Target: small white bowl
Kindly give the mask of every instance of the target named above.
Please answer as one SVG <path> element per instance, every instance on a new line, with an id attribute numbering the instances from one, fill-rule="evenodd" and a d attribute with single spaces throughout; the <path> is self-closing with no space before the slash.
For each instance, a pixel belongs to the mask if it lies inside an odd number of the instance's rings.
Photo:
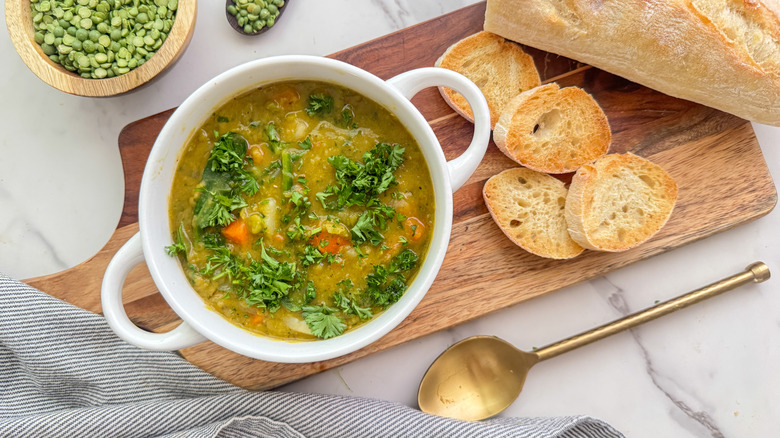
<path id="1" fill-rule="evenodd" d="M 139 232 L 119 250 L 107 268 L 102 285 L 103 312 L 110 326 L 124 340 L 144 348 L 156 350 L 176 350 L 191 346 L 207 339 L 245 356 L 274 362 L 308 362 L 326 360 L 353 352 L 380 338 L 399 324 L 417 305 L 430 287 L 444 259 L 452 226 L 453 192 L 466 182 L 484 156 L 490 136 L 490 119 L 487 104 L 479 89 L 469 80 L 455 72 L 438 68 L 424 68 L 407 72 L 385 81 L 361 69 L 339 61 L 311 56 L 280 56 L 258 60 L 235 67 L 207 82 L 186 99 L 165 124 L 152 149 L 143 174 L 139 199 Z M 251 89 L 276 82 L 296 79 L 327 82 L 351 89 L 377 102 L 396 115 L 417 141 L 427 162 L 434 188 L 435 216 L 431 244 L 418 273 L 402 298 L 370 322 L 334 338 L 304 342 L 286 342 L 265 337 L 243 330 L 208 308 L 202 299 L 191 287 L 177 259 L 167 255 L 163 247 L 172 244 L 172 232 L 169 225 L 169 196 L 175 169 L 190 135 L 202 125 L 215 109 L 230 99 Z M 460 157 L 448 162 L 429 124 L 409 100 L 422 89 L 433 86 L 444 86 L 455 89 L 466 97 L 475 115 L 474 137 L 469 147 Z M 184 323 L 168 333 L 150 333 L 135 326 L 126 315 L 121 296 L 123 283 L 129 271 L 144 259 L 161 294 Z"/>

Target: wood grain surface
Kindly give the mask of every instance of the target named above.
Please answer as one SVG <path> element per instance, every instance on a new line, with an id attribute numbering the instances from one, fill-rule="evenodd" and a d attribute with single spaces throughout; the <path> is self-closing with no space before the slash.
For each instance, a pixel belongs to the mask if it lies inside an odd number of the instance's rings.
<path id="1" fill-rule="evenodd" d="M 271 388 L 356 359 L 558 289 L 605 274 L 613 270 L 725 230 L 767 214 L 776 205 L 777 193 L 749 122 L 700 105 L 670 97 L 593 68 L 527 47 L 533 56 L 544 82 L 556 81 L 562 86 L 578 85 L 591 92 L 607 113 L 613 132 L 612 152 L 632 151 L 663 166 L 679 184 L 679 201 L 669 222 L 651 241 L 624 253 L 599 253 L 587 251 L 573 260 L 557 261 L 536 257 L 513 245 L 500 231 L 488 215 L 480 193 L 486 178 L 515 165 L 491 144 L 481 165 L 463 188 L 454 195 L 455 214 L 451 242 L 440 273 L 429 292 L 412 314 L 388 335 L 358 352 L 328 361 L 305 364 L 278 364 L 246 358 L 208 342 L 181 351 L 182 355 L 197 366 L 225 380 L 249 389 Z M 128 125 L 118 137 L 126 179 L 125 208 L 117 231 L 104 248 L 89 261 L 61 273 L 29 280 L 30 284 L 64 300 L 94 312 L 100 312 L 100 284 L 105 267 L 117 248 L 136 232 L 138 190 L 142 171 L 152 143 L 172 111 L 167 111 Z M 350 63 L 387 78 L 410 69 L 432 65 L 441 52 L 458 39 L 481 30 L 485 4 L 478 4 L 330 56 Z M 179 320 L 159 295 L 144 265 L 133 270 L 124 288 L 124 299 L 130 319 L 148 330 L 165 331 L 177 325 Z M 445 104 L 436 89 L 426 89 L 413 99 L 434 129 L 448 158 L 454 158 L 468 146 L 473 127 Z"/>
<path id="2" fill-rule="evenodd" d="M 11 39 L 18 54 L 33 73 L 49 85 L 64 92 L 80 96 L 101 97 L 123 94 L 148 82 L 172 65 L 180 58 L 190 41 L 194 31 L 197 12 L 197 0 L 179 0 L 174 23 L 164 43 L 150 59 L 139 67 L 123 75 L 101 79 L 87 79 L 67 70 L 62 66 L 50 60 L 34 40 L 34 31 L 29 0 L 6 0 L 5 5 L 6 22 Z"/>

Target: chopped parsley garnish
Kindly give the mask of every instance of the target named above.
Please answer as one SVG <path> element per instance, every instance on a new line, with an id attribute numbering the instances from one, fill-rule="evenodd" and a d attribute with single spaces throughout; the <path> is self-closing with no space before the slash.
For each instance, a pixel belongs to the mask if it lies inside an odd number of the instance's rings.
<path id="1" fill-rule="evenodd" d="M 368 274 L 367 279 L 368 289 L 364 292 L 367 294 L 371 304 L 375 306 L 386 307 L 400 299 L 407 289 L 406 281 L 402 274 L 409 271 L 415 267 L 418 261 L 418 257 L 411 249 L 405 249 L 391 261 L 390 266 L 386 268 L 380 265 L 375 265 L 372 273 Z"/>
<path id="2" fill-rule="evenodd" d="M 298 146 L 303 149 L 308 150 L 309 150 L 312 148 L 312 144 L 311 140 L 309 136 L 307 136 L 305 140 L 302 142 L 298 142 Z"/>
<path id="3" fill-rule="evenodd" d="M 186 260 L 187 252 L 187 248 L 185 244 L 185 237 L 184 226 L 182 222 L 177 230 L 177 234 L 176 241 L 172 245 L 165 247 L 165 248 L 169 256 L 176 256 L 180 254 L 184 255 Z"/>
<path id="4" fill-rule="evenodd" d="M 207 258 L 206 266 L 200 273 L 214 280 L 227 277 L 232 293 L 236 296 L 245 300 L 247 304 L 266 308 L 272 312 L 278 310 L 282 303 L 292 290 L 297 289 L 300 285 L 299 275 L 295 263 L 277 261 L 266 252 L 265 248 L 261 246 L 261 260 L 256 261 L 249 257 L 245 260 L 235 255 L 225 246 L 214 246 L 206 244 L 207 249 L 212 249 L 213 254 Z"/>
<path id="5" fill-rule="evenodd" d="M 323 94 L 316 94 L 311 96 L 310 94 L 307 108 L 305 110 L 308 115 L 312 117 L 317 116 L 321 117 L 325 114 L 332 112 L 334 104 L 334 99 L 330 96 Z"/>
<path id="6" fill-rule="evenodd" d="M 343 333 L 346 328 L 346 324 L 337 316 L 333 314 L 339 310 L 332 307 L 324 306 L 306 306 L 302 308 L 302 315 L 306 323 L 313 334 L 319 338 L 326 339 L 337 336 Z"/>
<path id="7" fill-rule="evenodd" d="M 326 190 L 315 195 L 325 208 L 334 209 L 341 209 L 352 206 L 365 206 L 368 210 L 362 214 L 355 225 L 351 230 L 353 242 L 358 245 L 367 241 L 374 245 L 381 243 L 383 239 L 380 230 L 386 229 L 386 222 L 397 215 L 391 207 L 382 204 L 377 197 L 386 191 L 395 181 L 394 171 L 403 164 L 403 157 L 404 149 L 398 145 L 390 145 L 386 143 L 378 143 L 374 148 L 363 155 L 363 162 L 354 161 L 342 155 L 330 157 L 328 161 L 336 171 L 337 184 L 328 186 Z"/>
<path id="8" fill-rule="evenodd" d="M 216 141 L 208 159 L 202 176 L 203 186 L 197 189 L 201 193 L 194 207 L 195 225 L 200 229 L 215 225 L 224 226 L 232 222 L 233 218 L 232 212 L 247 205 L 240 194 L 245 193 L 251 195 L 256 193 L 260 189 L 256 178 L 243 167 L 250 162 L 246 157 L 248 142 L 239 134 L 232 132 L 227 132 Z"/>

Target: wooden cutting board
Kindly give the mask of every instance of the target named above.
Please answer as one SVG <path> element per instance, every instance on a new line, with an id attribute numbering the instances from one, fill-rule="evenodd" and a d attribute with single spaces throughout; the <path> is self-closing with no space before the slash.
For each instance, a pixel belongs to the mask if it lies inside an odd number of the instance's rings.
<path id="1" fill-rule="evenodd" d="M 597 276 L 763 216 L 774 208 L 778 196 L 750 123 L 741 119 L 700 105 L 670 97 L 577 62 L 526 47 L 533 56 L 544 82 L 556 81 L 562 86 L 578 85 L 591 92 L 607 113 L 613 132 L 612 152 L 630 151 L 662 165 L 679 184 L 679 202 L 668 224 L 650 241 L 633 250 L 617 254 L 589 252 L 569 261 L 546 260 L 525 252 L 506 239 L 488 215 L 480 193 L 486 178 L 515 165 L 491 144 L 482 164 L 464 187 L 454 195 L 454 224 L 448 252 L 438 277 L 418 308 L 392 332 L 364 349 L 341 358 L 309 364 L 278 364 L 246 358 L 208 342 L 180 351 L 187 360 L 218 377 L 247 389 L 265 389 L 278 386 L 518 303 Z M 141 175 L 151 146 L 173 109 L 129 124 L 118 136 L 126 181 L 125 205 L 117 231 L 99 253 L 81 265 L 60 273 L 28 280 L 29 284 L 82 308 L 100 313 L 100 285 L 106 265 L 118 248 L 137 231 L 137 200 Z M 477 4 L 330 56 L 363 68 L 385 79 L 407 70 L 433 65 L 438 56 L 452 43 L 482 29 L 485 4 Z M 138 267 L 130 274 L 123 293 L 127 311 L 133 321 L 148 330 L 167 331 L 180 321 L 157 292 L 145 266 Z M 464 151 L 472 135 L 472 125 L 450 110 L 435 89 L 426 89 L 412 100 L 431 123 L 449 159 Z"/>

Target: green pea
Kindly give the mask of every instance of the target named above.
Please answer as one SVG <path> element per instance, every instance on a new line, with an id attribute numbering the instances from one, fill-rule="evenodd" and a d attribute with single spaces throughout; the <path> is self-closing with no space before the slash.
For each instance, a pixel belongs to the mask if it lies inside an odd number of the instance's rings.
<path id="1" fill-rule="evenodd" d="M 83 50 L 87 53 L 92 53 L 96 50 L 95 43 L 88 39 L 82 42 Z"/>
<path id="2" fill-rule="evenodd" d="M 130 71 L 131 68 L 135 68 L 136 67 L 131 67 L 127 66 L 129 67 L 119 68 L 118 70 L 119 74 L 125 74 Z"/>
<path id="3" fill-rule="evenodd" d="M 33 18 L 33 22 L 37 24 L 38 23 L 42 22 L 43 18 L 43 13 L 39 12 L 35 14 Z"/>
<path id="4" fill-rule="evenodd" d="M 99 53 L 95 55 L 95 58 L 94 58 L 97 63 L 104 63 L 108 61 L 108 57 L 106 54 L 102 53 Z"/>
<path id="5" fill-rule="evenodd" d="M 280 8 L 284 5 L 284 1 L 282 0 L 273 0 L 273 4 Z"/>
<path id="6" fill-rule="evenodd" d="M 82 18 L 88 18 L 92 15 L 92 11 L 88 8 L 85 8 L 83 7 L 78 9 L 77 14 Z"/>
<path id="7" fill-rule="evenodd" d="M 89 34 L 87 30 L 81 29 L 77 29 L 76 33 L 75 35 L 77 39 L 83 42 L 88 39 Z"/>
<path id="8" fill-rule="evenodd" d="M 94 29 L 89 31 L 89 38 L 93 43 L 97 43 L 100 36 L 100 34 L 96 29 L 95 31 Z"/>
<path id="9" fill-rule="evenodd" d="M 274 26 L 275 22 L 275 19 L 273 17 L 269 17 L 266 21 L 266 25 L 270 28 L 270 27 Z"/>
<path id="10" fill-rule="evenodd" d="M 167 6 L 169 10 L 174 11 L 178 8 L 178 0 L 168 0 L 168 2 Z"/>
<path id="11" fill-rule="evenodd" d="M 44 12 L 49 11 L 51 8 L 51 4 L 49 1 L 45 0 L 39 4 L 39 11 Z"/>
<path id="12" fill-rule="evenodd" d="M 138 62 L 136 58 L 131 58 L 128 62 L 128 68 L 132 69 L 137 67 L 138 66 Z"/>
<path id="13" fill-rule="evenodd" d="M 47 32 L 44 36 L 44 43 L 49 45 L 53 44 L 55 39 L 55 35 L 53 33 L 49 32 Z"/>
<path id="14" fill-rule="evenodd" d="M 128 63 L 124 58 L 120 58 L 118 59 L 117 59 L 116 63 L 118 67 L 127 67 Z"/>
<path id="15" fill-rule="evenodd" d="M 266 8 L 264 8 L 260 11 L 259 16 L 260 18 L 264 20 L 268 18 L 270 15 L 270 13 L 268 9 Z"/>
<path id="16" fill-rule="evenodd" d="M 278 9 L 276 5 L 272 4 L 271 4 L 267 6 L 266 7 L 268 11 L 269 11 L 271 15 L 275 15 L 278 13 Z"/>
<path id="17" fill-rule="evenodd" d="M 92 20 L 88 19 L 89 18 L 85 18 L 81 20 L 80 19 L 79 25 L 84 29 L 91 29 L 91 28 L 93 24 Z"/>
<path id="18" fill-rule="evenodd" d="M 72 47 L 68 46 L 64 44 L 61 44 L 57 46 L 57 50 L 60 54 L 64 54 L 66 55 L 72 51 Z"/>
<path id="19" fill-rule="evenodd" d="M 254 31 L 253 26 L 249 24 L 246 24 L 243 29 L 244 33 L 253 33 Z"/>
<path id="20" fill-rule="evenodd" d="M 111 18 L 111 26 L 117 28 L 121 26 L 122 24 L 122 18 L 117 16 L 115 16 Z"/>
<path id="21" fill-rule="evenodd" d="M 81 51 L 83 48 L 82 43 L 80 40 L 76 39 L 72 42 L 71 46 L 74 50 L 79 51 Z"/>
<path id="22" fill-rule="evenodd" d="M 64 45 L 68 46 L 72 46 L 73 44 L 73 42 L 78 41 L 76 38 L 68 34 L 67 34 L 64 36 L 62 41 Z"/>
<path id="23" fill-rule="evenodd" d="M 107 47 L 111 44 L 111 38 L 107 35 L 104 34 L 99 36 L 98 43 L 104 47 L 108 48 Z"/>
<path id="24" fill-rule="evenodd" d="M 143 24 L 148 22 L 149 20 L 147 13 L 143 12 L 140 12 L 136 17 L 136 21 Z"/>
<path id="25" fill-rule="evenodd" d="M 47 43 L 45 43 L 41 45 L 42 50 L 47 56 L 49 55 L 53 55 L 56 51 L 56 49 L 51 45 Z"/>
<path id="26" fill-rule="evenodd" d="M 69 27 L 68 27 L 66 31 L 67 33 L 68 34 L 75 37 L 77 32 L 77 30 L 75 27 L 71 26 Z"/>
<path id="27" fill-rule="evenodd" d="M 121 44 L 120 43 L 116 41 L 112 41 L 109 47 L 111 47 L 110 48 L 112 52 L 117 52 L 120 50 L 121 46 Z"/>
<path id="28" fill-rule="evenodd" d="M 62 19 L 66 20 L 68 22 L 72 21 L 73 15 L 72 11 L 68 10 L 63 13 Z"/>
<path id="29" fill-rule="evenodd" d="M 227 8 L 228 13 L 229 13 L 234 16 L 236 15 L 238 11 L 235 5 L 229 5 Z"/>
<path id="30" fill-rule="evenodd" d="M 79 66 L 80 67 L 85 68 L 89 66 L 90 64 L 90 60 L 88 56 L 82 56 L 78 58 L 77 62 Z"/>

